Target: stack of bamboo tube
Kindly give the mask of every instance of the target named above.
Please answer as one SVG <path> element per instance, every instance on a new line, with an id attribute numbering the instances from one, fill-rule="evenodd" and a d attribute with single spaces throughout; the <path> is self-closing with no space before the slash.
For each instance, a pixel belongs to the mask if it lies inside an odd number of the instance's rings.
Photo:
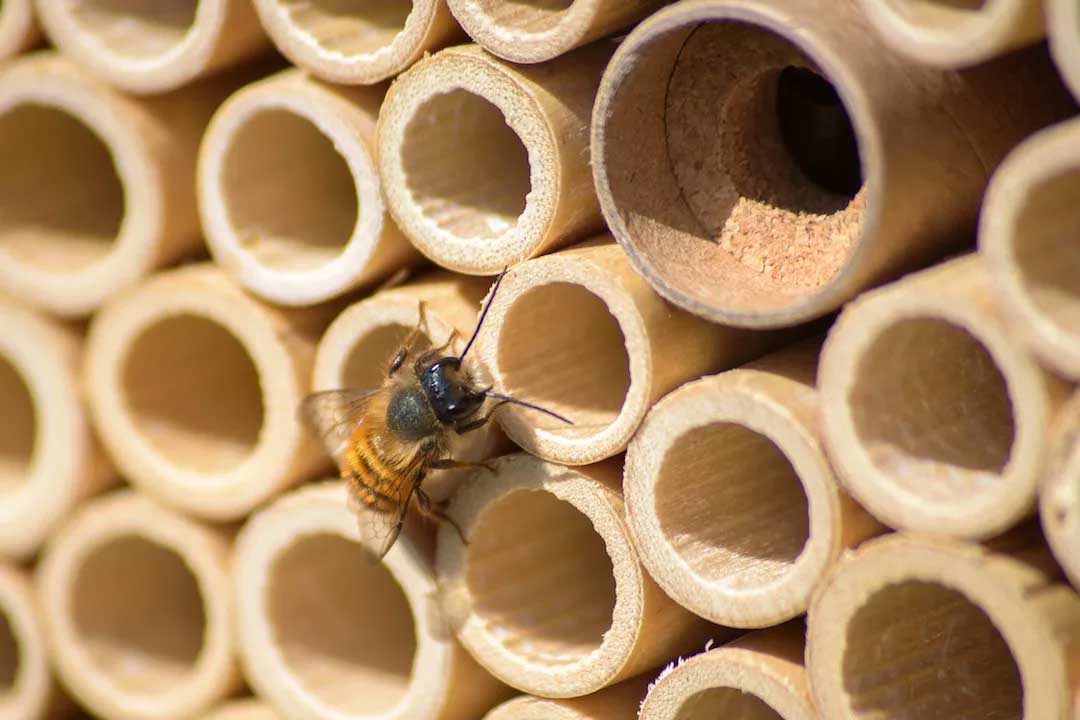
<path id="1" fill-rule="evenodd" d="M 1080 114 L 1080 11 L 1072 0 L 290 0 L 2 0 L 0 21 L 0 720 L 91 717 L 124 720 L 566 720 L 1080 718 Z M 370 561 L 369 525 L 318 439 L 297 421 L 297 407 L 311 391 L 380 388 L 393 355 L 416 327 L 420 346 L 461 354 L 489 301 L 475 347 L 464 362 L 472 380 L 569 418 L 573 423 L 507 404 L 479 431 L 453 438 L 449 453 L 477 469 L 432 469 L 423 486 L 452 522 L 431 523 L 410 511 L 399 540 L 379 563 Z"/>

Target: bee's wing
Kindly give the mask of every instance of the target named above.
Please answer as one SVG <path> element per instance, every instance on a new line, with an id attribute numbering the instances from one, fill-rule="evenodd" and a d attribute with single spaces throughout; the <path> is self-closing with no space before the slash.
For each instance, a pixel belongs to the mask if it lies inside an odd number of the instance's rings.
<path id="1" fill-rule="evenodd" d="M 408 506 L 408 501 L 391 510 L 382 510 L 362 502 L 357 496 L 357 491 L 350 486 L 347 504 L 349 509 L 356 515 L 361 545 L 367 552 L 373 561 L 381 561 L 396 541 L 403 525 Z"/>
<path id="2" fill-rule="evenodd" d="M 299 414 L 302 421 L 322 442 L 327 452 L 336 457 L 344 447 L 356 426 L 362 419 L 367 402 L 377 390 L 365 390 L 343 389 L 317 392 L 306 397 L 300 405 Z"/>

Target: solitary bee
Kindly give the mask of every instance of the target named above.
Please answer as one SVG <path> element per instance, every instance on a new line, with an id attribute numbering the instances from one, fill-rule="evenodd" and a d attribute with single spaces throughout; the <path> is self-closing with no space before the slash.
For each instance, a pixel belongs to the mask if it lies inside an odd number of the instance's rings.
<path id="1" fill-rule="evenodd" d="M 342 477 L 349 482 L 352 505 L 357 511 L 364 540 L 380 560 L 397 540 L 411 500 L 422 515 L 454 524 L 420 487 L 429 470 L 478 467 L 487 467 L 481 463 L 460 462 L 448 456 L 450 433 L 464 434 L 484 426 L 499 407 L 510 402 L 535 410 L 572 425 L 572 421 L 547 409 L 478 386 L 462 364 L 477 337 L 506 270 L 496 280 L 470 339 L 459 357 L 445 353 L 458 334 L 454 331 L 443 345 L 420 353 L 408 368 L 405 364 L 413 352 L 424 321 L 424 307 L 420 304 L 420 318 L 390 362 L 386 380 L 375 390 L 340 389 L 314 393 L 301 402 L 300 418 L 323 442 L 325 448 L 338 462 Z M 480 414 L 486 400 L 496 401 L 486 413 Z"/>

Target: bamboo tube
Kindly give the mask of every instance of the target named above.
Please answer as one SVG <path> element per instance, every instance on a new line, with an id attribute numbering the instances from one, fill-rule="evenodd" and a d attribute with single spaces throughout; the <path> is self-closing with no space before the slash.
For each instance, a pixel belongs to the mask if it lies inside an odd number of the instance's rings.
<path id="1" fill-rule="evenodd" d="M 257 15 L 247 0 L 198 0 L 194 2 L 166 3 L 135 0 L 83 0 L 77 3 L 54 0 L 35 0 L 35 6 L 42 28 L 54 45 L 74 61 L 118 88 L 137 94 L 155 94 L 173 90 L 265 51 L 269 44 L 259 25 Z"/>
<path id="2" fill-rule="evenodd" d="M 622 720 L 635 717 L 648 686 L 649 676 L 646 674 L 581 698 L 557 700 L 528 696 L 521 696 L 503 703 L 484 716 L 483 720 Z"/>
<path id="3" fill-rule="evenodd" d="M 860 297 L 846 308 L 829 334 L 822 353 L 819 380 L 826 445 L 841 482 L 862 505 L 891 527 L 978 540 L 999 534 L 1032 512 L 1046 453 L 1048 423 L 1068 392 L 1065 384 L 1039 368 L 1014 339 L 994 303 L 989 275 L 981 257 L 970 255 L 937 266 Z"/>
<path id="4" fill-rule="evenodd" d="M 215 259 L 240 283 L 262 297 L 284 305 L 311 305 L 387 275 L 418 255 L 387 214 L 372 153 L 378 108 L 383 96 L 383 88 L 330 88 L 293 68 L 242 89 L 225 102 L 211 121 L 200 150 L 198 168 L 199 203 L 209 247 Z"/>
<path id="5" fill-rule="evenodd" d="M 378 129 L 379 165 L 389 208 L 400 228 L 426 256 L 442 266 L 468 274 L 491 275 L 505 267 L 597 232 L 604 226 L 590 176 L 589 119 L 600 75 L 611 54 L 611 44 L 597 43 L 538 67 L 514 66 L 493 58 L 474 45 L 447 49 L 418 63 L 389 89 L 380 115 Z"/>
<path id="6" fill-rule="evenodd" d="M 1076 686 L 1074 665 L 1080 643 L 1080 597 L 1058 580 L 1055 565 L 1040 545 L 1014 555 L 992 552 L 983 547 L 945 540 L 920 539 L 893 535 L 866 543 L 845 559 L 815 597 L 809 612 L 806 661 L 813 693 L 823 718 L 949 718 L 953 717 L 1066 718 Z"/>
<path id="7" fill-rule="evenodd" d="M 253 0 L 263 26 L 280 51 L 296 64 L 315 76 L 331 82 L 351 85 L 376 83 L 400 73 L 427 53 L 463 39 L 464 35 L 453 18 L 444 0 L 380 0 L 360 3 L 320 2 L 313 3 L 300 0 Z"/>
<path id="8" fill-rule="evenodd" d="M 842 490 L 825 455 L 818 422 L 819 405 L 814 386 L 819 341 L 808 341 L 768 356 L 750 365 L 688 383 L 654 405 L 628 448 L 623 482 L 629 527 L 645 568 L 670 597 L 702 617 L 732 627 L 761 627 L 778 624 L 806 611 L 811 595 L 844 550 L 879 532 L 881 527 Z"/>
<path id="9" fill-rule="evenodd" d="M 0 565 L 0 716 L 20 720 L 34 720 L 65 717 L 71 704 L 62 696 L 53 679 L 49 666 L 41 622 L 29 580 L 21 571 L 12 566 Z"/>
<path id="10" fill-rule="evenodd" d="M 37 569 L 36 584 L 50 656 L 65 687 L 92 713 L 115 720 L 172 720 L 198 715 L 241 686 L 234 655 L 229 576 L 229 537 L 224 531 L 197 523 L 130 491 L 119 491 L 84 505 L 50 542 Z"/>
<path id="11" fill-rule="evenodd" d="M 596 187 L 608 226 L 642 272 L 669 301 L 715 322 L 754 327 L 787 326 L 827 314 L 866 287 L 936 259 L 971 235 L 983 188 L 994 166 L 1015 143 L 1037 128 L 1074 111 L 1042 48 L 1018 54 L 961 73 L 916 65 L 882 47 L 854 0 L 689 0 L 663 9 L 637 27 L 614 55 L 597 96 L 592 135 Z"/>
<path id="12" fill-rule="evenodd" d="M 0 489 L 0 555 L 26 558 L 34 553 L 46 537 L 80 501 L 114 480 L 114 472 L 96 442 L 82 404 L 78 375 L 83 342 L 79 331 L 0 299 Z"/>
<path id="13" fill-rule="evenodd" d="M 1046 31 L 1042 3 L 1038 0 L 860 0 L 867 16 L 881 40 L 896 51 L 909 57 L 914 61 L 946 68 L 964 67 L 980 63 L 1042 40 Z"/>
<path id="14" fill-rule="evenodd" d="M 679 654 L 701 647 L 708 638 L 725 638 L 730 631 L 710 625 L 672 602 L 645 572 L 633 547 L 623 517 L 618 465 L 613 462 L 576 469 L 550 464 L 523 453 L 496 459 L 493 472 L 478 472 L 455 494 L 448 511 L 469 542 L 465 547 L 449 524 L 441 527 L 436 559 L 442 605 L 463 644 L 478 662 L 503 681 L 526 693 L 552 698 L 580 697 L 634 676 Z"/>
<path id="15" fill-rule="evenodd" d="M 502 0 L 447 0 L 451 10 L 462 27 L 474 40 L 496 56 L 518 63 L 537 63 L 550 60 L 594 40 L 636 23 L 661 6 L 665 0 L 529 0 L 525 2 L 506 2 Z"/>
<path id="16" fill-rule="evenodd" d="M 237 538 L 234 583 L 237 600 L 241 655 L 251 686 L 291 720 L 327 719 L 464 720 L 477 717 L 509 694 L 507 689 L 482 670 L 454 639 L 436 603 L 436 586 L 431 567 L 430 535 L 403 533 L 381 564 L 371 563 L 361 545 L 356 516 L 347 508 L 345 483 L 327 482 L 291 493 L 251 517 Z"/>
<path id="17" fill-rule="evenodd" d="M 449 340 L 451 332 L 456 330 L 459 336 L 451 345 L 452 351 L 460 353 L 475 327 L 479 307 L 490 285 L 487 279 L 466 277 L 437 270 L 405 285 L 382 291 L 350 306 L 330 324 L 319 343 L 315 359 L 312 384 L 315 391 L 343 388 L 374 389 L 384 382 L 390 362 L 407 335 L 418 325 L 421 329 L 418 347 L 441 346 Z M 496 454 L 508 444 L 493 422 L 464 436 L 451 435 L 450 457 L 464 461 L 479 461 Z M 435 500 L 445 499 L 455 486 L 456 471 L 433 471 L 425 478 L 424 489 Z M 420 313 L 421 301 L 424 307 L 422 319 Z"/>
<path id="18" fill-rule="evenodd" d="M 88 315 L 113 293 L 132 284 L 152 270 L 202 247 L 194 190 L 194 158 L 199 139 L 214 108 L 243 77 L 236 72 L 153 99 L 129 98 L 105 86 L 71 61 L 51 52 L 40 52 L 17 61 L 0 71 L 0 196 L 0 289 L 50 312 L 70 316 Z"/>
<path id="19" fill-rule="evenodd" d="M 748 634 L 720 648 L 703 653 L 666 669 L 651 688 L 641 707 L 640 720 L 688 720 L 707 717 L 727 717 L 751 720 L 817 720 L 819 716 L 811 698 L 809 683 L 803 659 L 804 629 L 800 622 Z"/>
<path id="20" fill-rule="evenodd" d="M 708 372 L 732 367 L 764 353 L 781 339 L 775 334 L 756 333 L 709 324 L 666 304 L 635 271 L 621 249 L 606 236 L 568 250 L 521 265 L 508 273 L 495 299 L 478 342 L 479 357 L 497 389 L 562 414 L 574 422 L 572 427 L 529 410 L 507 405 L 496 415 L 505 432 L 527 451 L 558 463 L 580 465 L 595 462 L 622 452 L 653 402 L 686 380 Z"/>
<path id="21" fill-rule="evenodd" d="M 0 6 L 0 60 L 7 59 L 36 45 L 40 40 L 40 33 L 33 12 L 31 0 L 5 0 Z"/>
<path id="22" fill-rule="evenodd" d="M 1055 557 L 1075 587 L 1080 587 L 1080 392 L 1076 392 L 1056 418 L 1053 425 L 1051 448 L 1040 496 L 1040 510 L 1041 522 L 1049 545 Z"/>
<path id="23" fill-rule="evenodd" d="M 1045 0 L 1046 26 L 1051 53 L 1059 73 L 1075 98 L 1080 99 L 1080 30 L 1080 7 L 1072 0 Z"/>
<path id="24" fill-rule="evenodd" d="M 1036 133 L 1010 154 L 995 174 L 984 199 L 979 230 L 979 243 L 1011 330 L 1026 343 L 1045 365 L 1064 375 L 1080 381 L 1080 234 L 1080 211 L 1072 200 L 1080 189 L 1080 120 L 1071 120 Z"/>
<path id="25" fill-rule="evenodd" d="M 316 341 L 335 308 L 324 306 L 308 310 L 284 310 L 261 304 L 230 283 L 215 267 L 195 265 L 156 276 L 119 296 L 94 317 L 88 340 L 85 376 L 90 408 L 103 442 L 124 476 L 149 494 L 187 512 L 215 520 L 236 519 L 281 490 L 309 476 L 325 463 L 319 445 L 296 421 L 296 408 L 308 391 Z"/>
<path id="26" fill-rule="evenodd" d="M 223 704 L 208 714 L 204 716 L 203 720 L 283 720 L 270 705 L 260 700 L 250 698 L 241 700 L 235 700 Z"/>

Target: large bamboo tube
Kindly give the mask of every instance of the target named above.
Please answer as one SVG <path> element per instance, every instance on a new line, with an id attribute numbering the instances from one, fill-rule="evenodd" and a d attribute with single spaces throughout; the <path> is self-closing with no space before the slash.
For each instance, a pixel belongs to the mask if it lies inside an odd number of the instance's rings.
<path id="1" fill-rule="evenodd" d="M 880 531 L 880 526 L 842 490 L 826 457 L 819 427 L 819 405 L 814 383 L 819 343 L 812 340 L 771 355 L 750 365 L 686 384 L 654 405 L 628 448 L 623 484 L 629 525 L 645 567 L 666 593 L 685 607 L 719 624 L 737 627 L 762 627 L 777 624 L 804 612 L 815 589 L 845 549 Z"/>
<path id="2" fill-rule="evenodd" d="M 1011 329 L 1023 339 L 1044 364 L 1069 377 L 1080 381 L 1080 210 L 1072 200 L 1080 190 L 1080 120 L 1071 120 L 1034 134 L 1007 157 L 993 177 L 983 202 L 978 241 Z M 1080 35 L 1080 23 L 1073 29 Z"/>
<path id="3" fill-rule="evenodd" d="M 379 164 L 389 207 L 397 223 L 422 253 L 444 267 L 468 274 L 493 274 L 507 266 L 597 232 L 604 226 L 590 176 L 589 118 L 600 76 L 613 48 L 609 43 L 597 43 L 538 67 L 516 66 L 494 59 L 475 45 L 449 48 L 417 64 L 390 88 L 380 114 L 378 130 Z"/>
<path id="4" fill-rule="evenodd" d="M 979 546 L 944 540 L 918 539 L 895 535 L 866 543 L 842 562 L 812 603 L 808 619 L 807 664 L 813 693 L 823 718 L 986 718 L 1065 719 L 1075 693 L 1075 659 L 1080 648 L 1080 597 L 1058 580 L 1056 567 L 1040 545 L 1013 556 L 991 552 Z"/>
<path id="5" fill-rule="evenodd" d="M 948 68 L 962 67 L 980 63 L 1041 40 L 1046 29 L 1042 4 L 1039 0 L 861 0 L 867 16 L 881 40 L 896 51 L 910 57 L 913 61 Z"/>
<path id="6" fill-rule="evenodd" d="M 94 318 L 88 338 L 85 376 L 90 408 L 103 442 L 124 476 L 153 496 L 192 513 L 212 519 L 237 519 L 277 492 L 309 476 L 325 463 L 319 446 L 296 421 L 296 408 L 308 391 L 316 341 L 334 309 L 326 306 L 305 310 L 283 310 L 260 303 L 229 282 L 215 267 L 199 264 L 158 275 L 113 300 Z"/>
<path id="7" fill-rule="evenodd" d="M 593 126 L 593 156 L 597 190 L 608 225 L 644 275 L 673 303 L 716 322 L 757 327 L 789 325 L 829 313 L 867 286 L 938 257 L 970 236 L 983 188 L 994 166 L 1015 143 L 1037 128 L 1074 111 L 1066 92 L 1059 86 L 1044 49 L 1030 50 L 962 73 L 919 66 L 883 48 L 854 0 L 692 0 L 671 5 L 639 25 L 614 55 L 598 93 Z"/>
<path id="8" fill-rule="evenodd" d="M 1040 508 L 1041 522 L 1049 545 L 1059 563 L 1074 586 L 1080 588 L 1080 392 L 1076 392 L 1055 419 L 1052 431 L 1052 444 L 1040 496 Z"/>
<path id="9" fill-rule="evenodd" d="M 1060 74 L 1076 99 L 1080 100 L 1080 29 L 1080 5 L 1070 0 L 1045 0 L 1046 26 L 1051 53 Z"/>
<path id="10" fill-rule="evenodd" d="M 34 16 L 31 0 L 5 0 L 0 6 L 0 60 L 4 60 L 32 47 L 40 41 L 40 32 Z"/>
<path id="11" fill-rule="evenodd" d="M 484 716 L 483 720 L 623 720 L 636 717 L 650 679 L 648 673 L 581 698 L 556 700 L 529 696 L 521 696 L 503 703 Z"/>
<path id="12" fill-rule="evenodd" d="M 291 720 L 325 719 L 462 720 L 476 718 L 509 694 L 508 690 L 481 669 L 457 643 L 438 607 L 436 585 L 431 566 L 431 535 L 403 533 L 381 564 L 371 563 L 362 544 L 356 516 L 347 508 L 345 483 L 335 482 L 312 486 L 283 497 L 250 519 L 237 538 L 234 581 L 240 627 L 238 636 L 246 674 L 254 689 Z"/>
<path id="13" fill-rule="evenodd" d="M 209 125 L 200 150 L 198 169 L 199 202 L 208 244 L 215 259 L 248 289 L 269 300 L 286 305 L 307 305 L 322 301 L 386 275 L 418 256 L 387 213 L 372 153 L 376 122 L 384 88 L 330 88 L 293 68 L 242 89 L 223 104 Z"/>
<path id="14" fill-rule="evenodd" d="M 70 704 L 60 693 L 51 675 L 41 621 L 29 579 L 15 567 L 0 564 L 0 716 L 17 720 L 35 720 L 58 719 L 69 714 Z"/>
<path id="15" fill-rule="evenodd" d="M 229 578 L 229 536 L 221 530 L 204 525 L 165 509 L 133 491 L 120 491 L 86 504 L 51 540 L 38 567 L 36 581 L 50 655 L 60 677 L 76 699 L 96 715 L 114 720 L 172 720 L 197 716 L 240 686 L 234 651 Z"/>
<path id="16" fill-rule="evenodd" d="M 528 451 L 555 462 L 578 465 L 595 462 L 622 452 L 653 402 L 686 380 L 711 371 L 730 368 L 763 353 L 779 341 L 778 336 L 711 325 L 666 304 L 635 271 L 620 248 L 606 236 L 559 253 L 530 261 L 513 269 L 504 280 L 490 310 L 479 340 L 479 357 L 497 389 L 562 414 L 574 422 L 572 427 L 525 409 L 507 405 L 498 411 L 497 419 L 509 436 Z"/>
<path id="17" fill-rule="evenodd" d="M 441 527 L 436 560 L 442 604 L 461 641 L 478 661 L 500 679 L 523 692 L 553 698 L 585 696 L 702 646 L 708 638 L 724 638 L 729 632 L 691 614 L 670 600 L 646 573 L 634 549 L 623 516 L 618 464 L 612 462 L 575 469 L 546 463 L 525 453 L 497 459 L 492 472 L 478 472 L 455 494 L 448 511 L 469 542 L 464 546 L 452 526 Z"/>
<path id="18" fill-rule="evenodd" d="M 636 23 L 663 4 L 665 0 L 528 0 L 524 2 L 506 2 L 502 0 L 447 0 L 453 14 L 466 32 L 488 51 L 502 58 L 519 63 L 536 63 L 550 60 L 594 40 Z"/>
<path id="19" fill-rule="evenodd" d="M 331 82 L 349 84 L 371 84 L 392 77 L 412 65 L 426 53 L 464 39 L 464 34 L 454 20 L 444 0 L 377 0 L 373 2 L 308 2 L 301 0 L 253 0 L 262 24 L 280 51 L 296 64 L 318 77 Z"/>
<path id="20" fill-rule="evenodd" d="M 203 82 L 171 94 L 149 99 L 130 98 L 108 88 L 70 60 L 51 52 L 40 52 L 0 70 L 0 201 L 0 287 L 17 297 L 54 313 L 73 316 L 90 314 L 107 297 L 156 268 L 202 247 L 194 190 L 195 154 L 199 139 L 214 108 L 243 78 L 238 72 Z"/>
<path id="21" fill-rule="evenodd" d="M 96 442 L 82 404 L 79 377 L 82 343 L 80 331 L 0 299 L 0 489 L 0 555 L 29 557 L 77 503 L 115 479 L 112 469 Z"/>
<path id="22" fill-rule="evenodd" d="M 202 720 L 282 720 L 281 716 L 271 706 L 262 700 L 250 699 L 234 700 L 223 704 L 204 716 Z"/>
<path id="23" fill-rule="evenodd" d="M 858 501 L 885 523 L 897 528 L 979 539 L 999 534 L 1032 512 L 1047 449 L 1046 427 L 1067 393 L 1066 385 L 1041 369 L 1015 340 L 994 302 L 990 279 L 983 259 L 972 254 L 940 265 L 858 298 L 847 307 L 831 330 L 822 352 L 819 383 L 827 448 L 841 480 Z"/>
<path id="24" fill-rule="evenodd" d="M 83 0 L 77 3 L 58 0 L 35 0 L 35 6 L 43 29 L 55 46 L 77 63 L 114 85 L 129 92 L 153 94 L 172 90 L 264 51 L 270 46 L 259 25 L 257 16 L 248 0 L 190 0 L 183 2 L 147 2 L 143 0 Z"/>
<path id="25" fill-rule="evenodd" d="M 708 717 L 743 718 L 747 720 L 817 720 L 819 716 L 812 700 L 804 660 L 804 628 L 800 622 L 748 634 L 720 648 L 703 653 L 664 671 L 651 688 L 641 707 L 640 720 L 695 720 Z"/>

